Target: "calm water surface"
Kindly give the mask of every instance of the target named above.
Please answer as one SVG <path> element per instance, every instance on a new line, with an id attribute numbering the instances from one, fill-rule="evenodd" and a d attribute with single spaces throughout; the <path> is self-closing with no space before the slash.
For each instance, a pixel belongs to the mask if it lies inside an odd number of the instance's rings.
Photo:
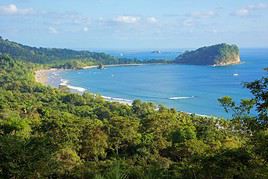
<path id="1" fill-rule="evenodd" d="M 110 67 L 103 70 L 94 69 L 70 71 L 64 71 L 57 74 L 61 79 L 68 80 L 70 85 L 74 86 L 83 87 L 91 92 L 100 94 L 106 96 L 114 97 L 131 100 L 140 99 L 144 101 L 148 101 L 174 108 L 178 110 L 201 114 L 220 116 L 227 116 L 222 108 L 217 101 L 218 98 L 227 95 L 232 97 L 237 101 L 242 98 L 247 98 L 251 96 L 248 90 L 243 87 L 242 83 L 252 81 L 265 75 L 263 68 L 268 66 L 268 49 L 241 49 L 241 59 L 243 63 L 239 65 L 228 66 L 224 67 L 201 66 L 189 65 L 148 65 L 124 67 Z M 178 52 L 171 52 L 166 54 L 167 59 L 174 58 Z M 146 58 L 146 52 L 140 53 L 136 52 L 136 58 L 142 57 Z M 148 56 L 152 53 L 147 52 Z M 128 53 L 124 52 L 125 56 Z M 160 54 L 163 58 L 163 53 Z"/>

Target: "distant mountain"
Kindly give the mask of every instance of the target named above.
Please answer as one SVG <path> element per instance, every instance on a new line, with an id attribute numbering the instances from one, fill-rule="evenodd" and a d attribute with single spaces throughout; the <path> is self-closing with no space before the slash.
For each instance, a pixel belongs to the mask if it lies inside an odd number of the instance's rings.
<path id="1" fill-rule="evenodd" d="M 213 65 L 222 66 L 227 65 L 236 64 L 240 63 L 240 57 L 239 48 L 235 45 L 229 45 L 224 43 L 222 44 L 214 45 L 206 47 L 203 47 L 193 51 L 187 51 L 180 55 L 175 59 L 175 63 L 187 64 L 200 65 Z"/>
<path id="2" fill-rule="evenodd" d="M 6 54 L 16 59 L 18 59 L 35 63 L 39 63 L 46 64 L 50 63 L 63 61 L 80 60 L 85 60 L 106 64 L 111 64 L 122 63 L 122 59 L 117 58 L 106 54 L 104 53 L 99 53 L 87 51 L 79 51 L 67 49 L 53 48 L 45 48 L 39 47 L 41 48 L 32 47 L 13 42 L 6 39 L 6 40 L 1 37 L 0 38 L 0 55 Z M 127 62 L 124 59 L 123 62 Z"/>

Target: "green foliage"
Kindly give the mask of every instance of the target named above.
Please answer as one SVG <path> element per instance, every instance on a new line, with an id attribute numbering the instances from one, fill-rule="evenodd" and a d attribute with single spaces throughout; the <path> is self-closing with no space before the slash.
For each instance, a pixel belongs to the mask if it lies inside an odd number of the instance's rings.
<path id="1" fill-rule="evenodd" d="M 113 57 L 103 53 L 99 53 L 86 51 L 77 51 L 68 49 L 46 48 L 40 48 L 32 47 L 24 45 L 14 42 L 0 38 L 0 54 L 7 54 L 14 58 L 32 62 L 37 63 L 44 63 L 46 64 L 59 61 L 62 60 L 87 60 L 91 61 L 91 63 L 94 61 L 113 63 L 118 63 L 119 59 Z M 76 61 L 71 61 L 73 62 L 69 62 L 66 65 L 73 63 L 73 65 L 75 65 Z"/>
<path id="2" fill-rule="evenodd" d="M 256 103 L 254 99 L 242 99 L 239 106 L 236 106 L 235 102 L 233 101 L 231 97 L 227 96 L 226 96 L 219 99 L 218 100 L 220 103 L 224 108 L 224 109 L 227 113 L 231 111 L 234 118 L 238 117 L 245 116 L 249 115 L 251 110 L 255 104 Z"/>
<path id="3" fill-rule="evenodd" d="M 175 62 L 180 63 L 198 65 L 217 65 L 232 64 L 237 63 L 240 61 L 239 56 L 239 50 L 237 46 L 235 45 L 230 45 L 226 44 L 222 44 L 214 45 L 206 47 L 203 47 L 193 51 L 187 51 L 181 55 L 176 58 Z"/>
<path id="4" fill-rule="evenodd" d="M 245 86 L 246 88 L 250 89 L 251 92 L 254 96 L 254 98 L 257 110 L 259 115 L 258 116 L 259 122 L 263 124 L 264 126 L 268 127 L 268 77 L 264 77 L 260 79 L 250 83 L 246 83 Z"/>
<path id="5" fill-rule="evenodd" d="M 13 58 L 18 59 L 29 62 L 41 64 L 45 64 L 51 67 L 61 68 L 68 69 L 78 69 L 87 66 L 102 64 L 108 65 L 111 64 L 119 64 L 142 63 L 167 63 L 167 60 L 153 60 L 141 61 L 137 59 L 133 59 L 117 58 L 104 53 L 100 53 L 87 51 L 83 50 L 84 51 L 78 51 L 69 49 L 49 48 L 45 48 L 39 47 L 41 48 L 32 47 L 24 45 L 4 39 L 0 37 L 0 55 L 8 55 Z"/>
<path id="6" fill-rule="evenodd" d="M 34 65 L 20 61 L 14 60 L 7 56 L 0 56 L 0 178 L 134 178 L 268 178 L 268 172 L 267 157 L 268 137 L 265 108 L 268 100 L 265 95 L 267 91 L 266 80 L 261 80 L 248 85 L 254 96 L 254 100 L 242 100 L 241 104 L 236 105 L 231 98 L 225 97 L 219 100 L 227 111 L 233 111 L 235 115 L 233 119 L 229 121 L 222 119 L 209 118 L 190 115 L 160 106 L 135 100 L 131 106 L 106 101 L 100 97 L 87 93 L 81 95 L 69 93 L 63 90 L 43 86 L 35 82 L 33 76 Z M 258 116 L 250 116 L 249 111 L 254 103 L 258 109 Z"/>

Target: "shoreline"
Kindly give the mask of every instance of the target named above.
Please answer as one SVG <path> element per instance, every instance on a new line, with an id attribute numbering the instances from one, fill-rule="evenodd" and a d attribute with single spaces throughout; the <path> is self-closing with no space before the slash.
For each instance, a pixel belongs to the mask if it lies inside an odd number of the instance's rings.
<path id="1" fill-rule="evenodd" d="M 35 77 L 35 81 L 42 84 L 47 86 L 51 86 L 55 88 L 59 88 L 61 86 L 65 86 L 70 89 L 70 93 L 71 92 L 82 94 L 87 90 L 81 87 L 78 87 L 69 85 L 67 80 L 60 79 L 56 79 L 60 81 L 59 82 L 57 86 L 49 82 L 49 75 L 54 72 L 59 72 L 67 70 L 76 70 L 91 69 L 99 67 L 96 65 L 92 66 L 87 66 L 80 69 L 62 69 L 58 68 L 40 69 L 34 71 Z M 112 97 L 108 96 L 100 95 L 104 100 L 111 102 L 118 102 L 118 103 L 131 106 L 133 101 L 128 99 L 124 99 L 116 97 Z M 209 115 L 199 114 L 183 111 L 179 111 L 177 112 L 182 112 L 187 114 L 190 115 L 196 115 L 200 117 L 216 118 L 220 118 L 215 116 Z M 104 65 L 107 67 L 111 67 L 130 66 L 136 66 L 145 65 L 143 64 L 118 64 L 113 65 Z M 91 93 L 95 96 L 99 94 Z"/>
<path id="2" fill-rule="evenodd" d="M 34 71 L 35 81 L 38 81 L 36 82 L 40 83 L 47 85 L 51 85 L 48 82 L 48 75 L 53 72 L 56 72 L 68 70 L 76 70 L 91 69 L 96 68 L 99 66 L 97 65 L 94 65 L 90 66 L 86 66 L 79 69 L 70 69 L 56 68 L 40 69 L 38 69 Z M 114 67 L 131 66 L 141 66 L 146 64 L 113 64 L 111 65 L 102 65 L 105 67 Z"/>
<path id="3" fill-rule="evenodd" d="M 106 67 L 115 67 L 130 66 L 141 66 L 146 64 L 142 63 L 140 64 L 115 64 L 107 65 L 103 65 L 104 69 Z M 83 69 L 89 69 L 96 68 L 99 66 L 97 65 L 93 65 L 91 66 L 87 66 L 80 68 Z"/>
<path id="4" fill-rule="evenodd" d="M 54 68 L 51 68 L 47 69 L 39 69 L 34 71 L 35 81 L 44 85 L 50 85 L 48 81 L 48 77 L 50 73 L 55 72 L 57 72 L 61 70 L 62 69 Z"/>
<path id="5" fill-rule="evenodd" d="M 67 70 L 78 70 L 89 69 L 93 69 L 98 67 L 98 65 L 94 65 L 90 66 L 86 66 L 80 69 L 65 69 L 57 68 L 39 69 L 34 71 L 35 81 L 42 84 L 47 86 L 51 86 L 55 88 L 60 88 L 60 86 L 64 86 L 68 88 L 69 88 L 70 92 L 82 94 L 88 90 L 81 87 L 73 86 L 69 84 L 68 80 L 61 79 L 54 77 L 54 82 L 49 81 L 49 75 L 50 77 L 51 73 L 55 73 Z M 125 105 L 129 105 L 131 106 L 133 101 L 131 100 L 121 98 L 117 97 L 112 97 L 108 96 L 100 95 L 104 100 L 111 102 L 117 102 Z M 111 65 L 104 65 L 104 67 L 113 67 L 132 66 L 137 66 L 146 65 L 144 64 L 115 64 Z M 92 93 L 93 95 L 97 95 L 98 94 Z"/>

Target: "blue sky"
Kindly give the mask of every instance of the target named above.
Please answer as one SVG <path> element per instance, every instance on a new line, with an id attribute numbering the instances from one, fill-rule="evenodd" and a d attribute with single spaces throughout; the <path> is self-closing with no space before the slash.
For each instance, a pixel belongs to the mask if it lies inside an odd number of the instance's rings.
<path id="1" fill-rule="evenodd" d="M 0 35 L 5 38 L 29 45 L 37 46 L 82 49 L 159 49 L 192 48 L 224 42 L 238 45 L 242 48 L 249 47 L 268 47 L 268 1 L 242 0 L 237 1 L 231 0 L 204 0 L 200 1 L 192 0 L 57 0 L 48 0 L 44 1 L 38 0 L 0 0 Z"/>

